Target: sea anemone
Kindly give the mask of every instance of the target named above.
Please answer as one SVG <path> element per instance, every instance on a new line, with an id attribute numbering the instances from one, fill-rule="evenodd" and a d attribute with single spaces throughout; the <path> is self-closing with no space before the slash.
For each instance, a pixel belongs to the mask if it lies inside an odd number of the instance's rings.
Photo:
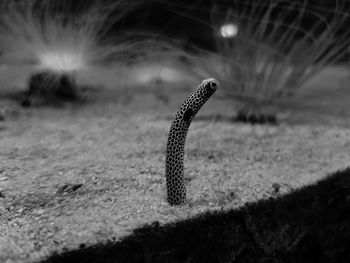
<path id="1" fill-rule="evenodd" d="M 295 94 L 312 77 L 319 73 L 327 67 L 342 60 L 347 55 L 350 44 L 350 32 L 346 27 L 350 19 L 350 9 L 349 2 L 344 0 L 330 1 L 327 6 L 316 5 L 310 1 L 264 0 L 235 0 L 233 1 L 218 1 L 212 11 L 212 24 L 217 50 L 197 63 L 202 67 L 206 67 L 206 72 L 214 76 L 220 81 L 227 96 L 239 101 L 242 106 L 238 111 L 237 117 L 243 120 L 255 122 L 266 122 L 275 121 L 275 110 L 273 106 L 280 99 Z"/>
<path id="2" fill-rule="evenodd" d="M 111 29 L 127 14 L 136 6 L 136 1 L 128 2 L 123 0 L 85 1 L 64 0 L 60 1 L 48 0 L 3 0 L 0 5 L 1 10 L 0 19 L 0 62 L 4 65 L 17 67 L 25 65 L 29 67 L 30 71 L 29 88 L 27 92 L 29 96 L 42 94 L 46 97 L 53 97 L 60 94 L 66 94 L 68 98 L 75 100 L 78 96 L 77 87 L 75 80 L 76 75 L 82 72 L 91 70 L 95 67 L 130 49 L 130 46 L 127 41 L 123 41 L 117 37 L 109 38 Z"/>

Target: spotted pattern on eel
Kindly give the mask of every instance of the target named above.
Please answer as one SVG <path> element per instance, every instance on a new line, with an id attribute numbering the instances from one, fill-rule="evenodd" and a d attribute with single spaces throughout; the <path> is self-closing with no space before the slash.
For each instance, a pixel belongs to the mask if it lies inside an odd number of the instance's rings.
<path id="1" fill-rule="evenodd" d="M 202 82 L 190 95 L 184 102 L 175 115 L 175 118 L 171 125 L 167 143 L 166 156 L 166 176 L 167 200 L 170 205 L 179 205 L 184 203 L 186 198 L 186 192 L 184 176 L 184 152 L 186 137 L 189 127 L 193 118 L 200 109 L 216 90 L 218 86 L 218 81 L 212 78 L 210 78 L 202 81 Z"/>

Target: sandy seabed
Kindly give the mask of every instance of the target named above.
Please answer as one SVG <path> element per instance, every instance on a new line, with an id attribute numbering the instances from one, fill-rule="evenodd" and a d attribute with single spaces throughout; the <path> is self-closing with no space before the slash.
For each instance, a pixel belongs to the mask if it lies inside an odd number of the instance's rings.
<path id="1" fill-rule="evenodd" d="M 240 124 L 231 121 L 235 107 L 232 101 L 223 99 L 219 92 L 202 109 L 191 125 L 186 144 L 185 172 L 188 183 L 186 206 L 172 207 L 166 203 L 165 180 L 165 151 L 167 136 L 174 113 L 199 80 L 173 81 L 172 76 L 183 74 L 169 68 L 161 81 L 141 74 L 139 80 L 134 75 L 122 82 L 116 77 L 117 73 L 110 69 L 105 76 L 98 75 L 107 82 L 87 95 L 87 102 L 83 105 L 67 105 L 62 108 L 34 108 L 24 109 L 5 97 L 1 103 L 7 108 L 7 120 L 0 123 L 0 193 L 0 258 L 0 262 L 30 262 L 40 260 L 55 252 L 77 248 L 82 244 L 89 245 L 110 240 L 117 240 L 131 233 L 133 229 L 157 221 L 161 224 L 183 220 L 207 211 L 227 210 L 239 207 L 247 203 L 282 195 L 324 178 L 327 174 L 348 167 L 350 139 L 350 117 L 348 106 L 350 95 L 348 74 L 344 68 L 330 68 L 315 78 L 296 97 L 280 102 L 282 121 L 277 126 Z M 280 187 L 277 193 L 274 187 L 277 183 Z"/>

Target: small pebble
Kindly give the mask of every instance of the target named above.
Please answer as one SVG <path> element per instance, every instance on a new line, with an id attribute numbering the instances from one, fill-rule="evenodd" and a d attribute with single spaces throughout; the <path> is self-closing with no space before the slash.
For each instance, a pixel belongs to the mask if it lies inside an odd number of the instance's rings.
<path id="1" fill-rule="evenodd" d="M 274 190 L 275 193 L 278 193 L 280 189 L 281 185 L 280 187 L 280 184 L 276 183 L 273 183 L 272 186 Z"/>
<path id="2" fill-rule="evenodd" d="M 83 249 L 86 248 L 86 244 L 82 243 L 79 245 L 79 249 Z"/>
<path id="3" fill-rule="evenodd" d="M 79 183 L 81 184 L 71 184 L 69 183 L 59 187 L 57 191 L 57 194 L 68 193 L 72 193 L 79 189 L 83 184 Z"/>
<path id="4" fill-rule="evenodd" d="M 41 215 L 45 213 L 45 210 L 41 209 L 40 209 L 36 211 L 36 214 Z"/>

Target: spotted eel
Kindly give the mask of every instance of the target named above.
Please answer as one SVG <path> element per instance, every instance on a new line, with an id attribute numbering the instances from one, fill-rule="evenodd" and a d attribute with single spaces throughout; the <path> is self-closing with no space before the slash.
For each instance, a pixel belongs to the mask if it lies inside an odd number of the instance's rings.
<path id="1" fill-rule="evenodd" d="M 218 81 L 212 78 L 210 78 L 202 81 L 202 82 L 190 95 L 184 102 L 175 115 L 175 118 L 171 125 L 167 143 L 166 154 L 166 176 L 167 200 L 170 205 L 179 205 L 184 203 L 186 198 L 186 192 L 184 176 L 184 152 L 186 137 L 189 127 L 193 118 L 200 109 L 216 90 L 218 86 Z"/>

